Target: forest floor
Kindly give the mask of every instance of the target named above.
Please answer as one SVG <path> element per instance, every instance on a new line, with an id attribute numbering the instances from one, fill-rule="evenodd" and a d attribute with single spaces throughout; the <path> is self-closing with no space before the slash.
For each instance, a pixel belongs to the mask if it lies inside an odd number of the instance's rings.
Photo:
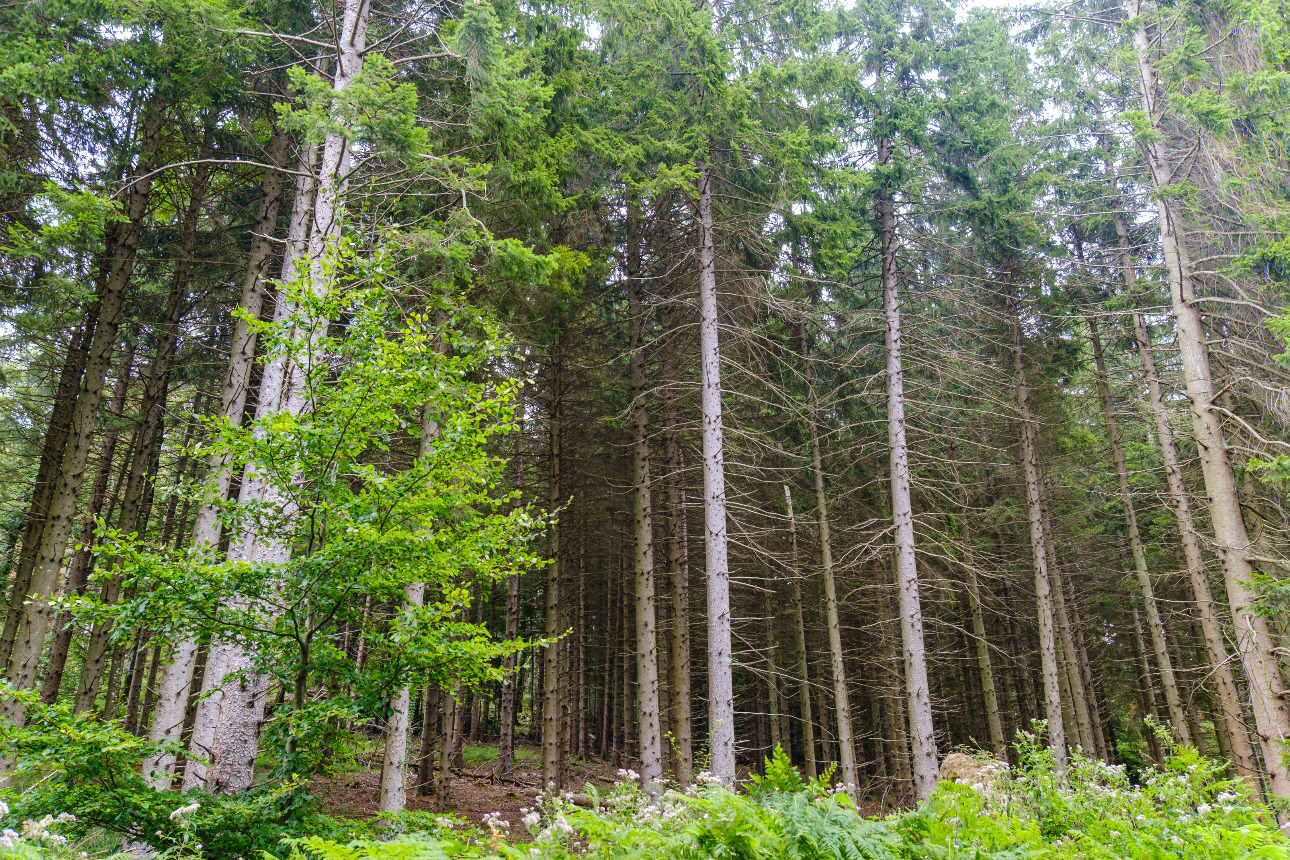
<path id="1" fill-rule="evenodd" d="M 511 777 L 503 779 L 497 773 L 497 746 L 482 744 L 467 746 L 463 752 L 466 766 L 453 772 L 450 812 L 475 826 L 481 826 L 484 815 L 499 813 L 502 820 L 510 822 L 512 835 L 518 841 L 527 841 L 528 836 L 520 822 L 523 816 L 521 808 L 534 806 L 535 797 L 541 790 L 541 764 L 540 749 L 517 746 L 515 768 Z M 358 769 L 337 777 L 316 779 L 310 787 L 329 815 L 353 819 L 367 820 L 377 815 L 382 758 L 382 750 L 378 747 L 362 755 Z M 617 768 L 607 761 L 578 759 L 569 763 L 569 789 L 580 793 L 587 784 L 602 788 L 610 786 L 618 779 Z M 436 797 L 419 795 L 411 787 L 408 792 L 407 809 L 411 811 L 435 812 Z"/>
<path id="2" fill-rule="evenodd" d="M 523 808 L 535 806 L 535 796 L 541 791 L 541 754 L 539 748 L 516 746 L 515 768 L 511 777 L 503 779 L 497 773 L 497 745 L 473 744 L 462 750 L 466 766 L 459 770 L 454 769 L 449 811 L 474 826 L 482 826 L 484 816 L 497 812 L 501 820 L 509 822 L 512 838 L 519 842 L 528 841 L 529 835 L 521 824 Z M 369 820 L 377 815 L 383 749 L 378 745 L 363 754 L 357 769 L 336 777 L 316 779 L 310 787 L 328 815 L 352 819 Z M 594 759 L 576 759 L 569 763 L 568 790 L 581 794 L 587 784 L 604 789 L 619 780 L 618 768 L 609 761 Z M 436 797 L 419 795 L 409 787 L 407 810 L 433 813 L 436 809 Z M 896 807 L 870 799 L 862 801 L 860 811 L 866 817 L 881 817 Z M 739 766 L 739 782 L 747 780 L 746 768 Z"/>

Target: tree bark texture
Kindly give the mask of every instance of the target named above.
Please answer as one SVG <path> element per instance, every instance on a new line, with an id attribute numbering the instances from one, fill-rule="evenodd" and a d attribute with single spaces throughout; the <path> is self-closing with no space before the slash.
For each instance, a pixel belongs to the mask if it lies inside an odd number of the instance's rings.
<path id="1" fill-rule="evenodd" d="M 916 557 L 911 494 L 911 478 L 906 434 L 901 315 L 897 266 L 897 243 L 894 200 L 883 193 L 877 202 L 881 229 L 881 269 L 885 334 L 888 439 L 890 452 L 890 483 L 895 544 L 895 560 L 912 748 L 912 762 L 915 794 L 919 801 L 927 799 L 935 789 L 939 767 L 933 722 Z M 879 143 L 879 161 L 885 162 L 889 153 L 887 140 L 881 139 Z M 818 433 L 812 433 L 812 446 L 818 450 Z M 845 774 L 847 752 L 843 750 L 843 765 Z"/>
<path id="2" fill-rule="evenodd" d="M 1174 182 L 1174 169 L 1162 138 L 1141 141 L 1157 191 L 1156 199 L 1164 262 L 1177 329 L 1177 341 L 1186 384 L 1193 433 L 1196 439 L 1218 557 L 1233 618 L 1238 652 L 1246 673 L 1256 729 L 1267 774 L 1269 794 L 1278 798 L 1290 797 L 1290 774 L 1284 761 L 1284 745 L 1290 738 L 1290 708 L 1285 701 L 1286 689 L 1274 642 L 1265 617 L 1254 611 L 1254 596 L 1248 586 L 1254 570 L 1247 556 L 1250 541 L 1244 523 L 1213 384 L 1206 334 L 1194 287 L 1191 264 L 1182 236 L 1182 225 L 1176 202 L 1165 195 Z M 1132 31 L 1140 79 L 1143 108 L 1154 129 L 1166 110 L 1160 96 L 1142 15 L 1143 0 L 1126 0 L 1126 13 L 1137 22 Z"/>
<path id="3" fill-rule="evenodd" d="M 1026 492 L 1030 539 L 1034 569 L 1044 697 L 1046 708 L 1048 739 L 1054 755 L 1054 767 L 1060 779 L 1065 777 L 1067 764 L 1066 733 L 1063 719 L 1055 618 L 1046 551 L 1037 438 L 1037 423 L 1030 404 L 1029 386 L 1026 380 L 1018 295 L 1010 272 L 1006 274 L 1008 310 L 1012 339 L 1013 381 L 1019 410 L 1021 455 Z"/>
<path id="4" fill-rule="evenodd" d="M 645 791 L 652 796 L 657 794 L 662 773 L 662 734 L 659 701 L 658 651 L 656 613 L 648 415 L 646 403 L 646 389 L 643 288 L 641 277 L 639 218 L 636 201 L 629 202 L 626 259 L 630 338 L 629 364 L 632 399 L 635 551 L 634 560 L 636 635 L 637 702 L 640 752 L 640 780 Z"/>
<path id="5" fill-rule="evenodd" d="M 699 293 L 702 424 L 708 643 L 709 751 L 711 772 L 724 783 L 732 786 L 735 778 L 735 725 L 732 640 L 722 410 L 721 365 L 711 182 L 713 173 L 708 165 L 701 165 L 697 185 L 699 236 Z"/>

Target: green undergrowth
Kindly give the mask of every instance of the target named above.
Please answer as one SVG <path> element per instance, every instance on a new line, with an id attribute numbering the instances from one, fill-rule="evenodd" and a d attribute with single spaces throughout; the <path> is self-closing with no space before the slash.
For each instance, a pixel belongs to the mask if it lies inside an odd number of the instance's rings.
<path id="1" fill-rule="evenodd" d="M 1266 808 L 1248 798 L 1242 784 L 1222 778 L 1220 765 L 1185 747 L 1174 748 L 1166 764 L 1133 784 L 1124 768 L 1074 755 L 1066 779 L 1057 778 L 1049 752 L 1031 736 L 1021 737 L 1019 768 L 981 758 L 967 779 L 943 782 L 931 799 L 914 810 L 865 820 L 840 786 L 802 779 L 780 750 L 767 762 L 766 775 L 733 792 L 706 774 L 686 790 L 668 786 L 654 799 L 629 779 L 608 789 L 540 796 L 518 822 L 491 815 L 480 828 L 452 817 L 413 812 L 375 823 L 326 818 L 301 784 L 279 784 L 236 797 L 154 792 L 138 774 L 139 757 L 149 751 L 145 742 L 104 724 L 38 709 L 28 729 L 6 732 L 6 751 L 17 758 L 19 769 L 0 809 L 0 858 L 51 860 L 132 855 L 197 860 L 623 860 L 1040 860 L 1186 858 L 1217 860 L 1290 857 L 1290 843 Z"/>

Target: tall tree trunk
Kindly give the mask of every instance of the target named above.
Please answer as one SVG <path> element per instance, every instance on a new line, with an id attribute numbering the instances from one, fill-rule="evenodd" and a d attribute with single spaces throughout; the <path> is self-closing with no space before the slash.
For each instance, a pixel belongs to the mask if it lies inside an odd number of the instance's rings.
<path id="1" fill-rule="evenodd" d="M 8 610 L 0 640 L 0 670 L 7 670 L 18 628 L 24 617 L 26 602 L 30 592 L 32 574 L 36 564 L 63 455 L 66 450 L 71 419 L 88 356 L 87 349 L 97 325 L 101 303 L 101 294 L 88 307 L 81 325 L 72 335 L 58 380 L 53 404 L 21 539 L 21 548 L 9 597 Z M 98 293 L 107 283 L 108 261 L 115 233 L 114 225 L 110 224 L 105 229 L 104 241 L 106 250 L 102 261 Z"/>
<path id="2" fill-rule="evenodd" d="M 212 766 L 206 773 L 185 774 L 185 786 L 196 780 L 219 792 L 238 793 L 251 785 L 269 679 L 263 672 L 256 672 L 254 655 L 234 643 L 223 642 L 211 650 L 225 652 L 221 659 L 210 659 L 203 683 L 204 707 L 199 709 L 198 722 L 205 733 L 212 726 L 210 754 Z M 349 152 L 348 128 L 329 131 L 323 144 L 308 232 L 308 267 L 302 283 L 315 297 L 329 294 L 335 274 L 333 254 L 343 231 L 345 190 L 352 167 Z M 369 0 L 345 0 L 338 35 L 333 92 L 346 91 L 362 70 L 370 8 Z M 310 406 L 305 370 L 278 357 L 269 363 L 262 376 L 256 417 L 277 412 L 299 414 Z M 230 550 L 231 557 L 267 566 L 286 563 L 290 557 L 290 547 L 248 532 Z M 239 502 L 256 501 L 272 506 L 281 502 L 279 490 L 263 480 L 249 475 L 242 485 Z M 315 326 L 311 339 L 321 337 L 327 326 Z M 212 674 L 209 667 L 216 666 L 222 673 Z M 228 675 L 239 680 L 225 685 Z M 192 735 L 195 742 L 198 735 L 196 724 Z M 208 695 L 220 689 L 219 697 Z M 289 303 L 280 297 L 279 306 Z"/>
<path id="3" fill-rule="evenodd" d="M 517 688 L 516 673 L 518 653 L 512 652 L 503 657 L 503 675 L 501 693 L 500 710 L 498 770 L 501 776 L 508 777 L 513 773 Z M 514 476 L 513 489 L 516 494 L 515 507 L 523 507 L 523 452 L 525 404 L 521 394 L 517 403 L 517 428 L 514 439 Z M 520 586 L 519 574 L 513 574 L 507 578 L 507 599 L 505 637 L 510 642 L 515 642 L 519 636 Z"/>
<path id="4" fill-rule="evenodd" d="M 379 808 L 382 813 L 394 813 L 404 811 L 407 801 L 407 773 L 409 734 L 411 722 L 412 683 L 410 679 L 402 683 L 391 698 L 390 715 L 386 724 L 383 765 L 379 791 Z M 440 437 L 439 415 L 430 403 L 423 407 L 420 441 L 420 457 L 429 457 Z M 421 610 L 425 600 L 426 584 L 422 582 L 410 582 L 404 586 L 403 615 L 413 616 Z M 443 354 L 447 344 L 436 336 L 433 346 L 435 353 Z"/>
<path id="5" fill-rule="evenodd" d="M 982 691 L 992 752 L 1001 761 L 1007 761 L 1008 751 L 1003 729 L 993 667 L 991 658 L 976 566 L 972 548 L 967 492 L 961 480 L 953 435 L 948 438 L 948 455 L 956 492 L 960 502 L 959 517 L 959 530 L 963 546 L 967 596 L 972 624 L 972 639 L 981 678 Z"/>
<path id="6" fill-rule="evenodd" d="M 700 166 L 697 188 L 699 239 L 699 297 L 702 386 L 705 540 L 707 590 L 709 734 L 710 771 L 723 782 L 731 786 L 735 778 L 735 724 L 731 619 L 722 411 L 721 366 L 711 183 L 712 169 L 706 164 Z"/>
<path id="7" fill-rule="evenodd" d="M 1110 391 L 1097 317 L 1090 313 L 1086 318 L 1094 354 L 1096 383 L 1104 417 L 1104 421 L 1117 476 L 1120 499 L 1124 514 L 1127 535 L 1149 631 L 1175 736 L 1184 744 L 1191 742 L 1172 664 L 1167 649 L 1164 628 L 1154 594 L 1154 590 L 1138 525 L 1126 461 Z"/>
<path id="8" fill-rule="evenodd" d="M 157 700 L 148 737 L 158 750 L 144 760 L 142 771 L 156 790 L 169 790 L 174 775 L 175 757 L 165 745 L 179 743 L 192 690 L 200 643 L 186 636 L 174 644 L 157 692 Z M 290 145 L 290 136 L 278 130 L 269 144 L 270 165 L 262 175 L 259 209 L 238 305 L 248 318 L 259 318 L 266 294 L 267 273 L 272 261 L 273 239 L 282 197 L 284 173 L 276 167 L 285 162 Z M 242 423 L 253 368 L 256 338 L 245 319 L 237 318 L 234 327 L 218 417 L 234 427 Z M 304 256 L 313 186 L 313 150 L 302 156 L 281 270 L 283 284 L 294 281 L 297 262 Z M 200 504 L 193 526 L 193 546 L 214 552 L 220 540 L 219 508 L 213 503 Z M 233 477 L 231 463 L 226 456 L 213 455 L 208 467 L 207 490 L 216 500 L 228 497 Z M 260 401 L 267 407 L 277 393 L 269 391 L 274 379 L 270 373 L 268 387 L 262 380 Z M 286 314 L 286 302 L 281 302 L 274 315 Z"/>
<path id="9" fill-rule="evenodd" d="M 887 411 L 893 525 L 895 530 L 896 568 L 913 759 L 914 790 L 919 801 L 929 798 L 936 786 L 939 764 L 935 738 L 928 680 L 916 558 L 911 493 L 911 478 L 906 438 L 901 317 L 897 268 L 897 244 L 894 201 L 889 194 L 879 193 L 878 208 L 881 230 L 881 267 L 885 326 Z M 884 138 L 879 140 L 879 162 L 885 164 L 890 158 L 889 142 Z M 822 480 L 817 477 L 817 486 L 823 513 Z M 818 433 L 812 432 L 812 446 L 818 450 Z M 851 755 L 852 778 L 848 782 L 855 783 L 853 751 Z M 848 754 L 844 748 L 843 765 L 845 775 Z M 818 475 L 818 451 L 814 456 Z M 850 739 L 843 737 L 844 747 Z"/>
<path id="10" fill-rule="evenodd" d="M 819 438 L 818 409 L 813 384 L 805 322 L 805 305 L 799 324 L 799 337 L 802 354 L 810 446 L 818 516 L 818 529 L 825 596 L 826 624 L 833 681 L 834 703 L 837 719 L 837 733 L 842 782 L 847 786 L 848 793 L 855 797 L 858 780 L 852 731 L 850 706 L 841 637 L 840 613 L 833 566 L 826 494 Z M 926 680 L 925 663 L 922 663 L 924 686 Z M 921 632 L 921 615 L 916 619 Z M 930 779 L 935 782 L 935 766 Z M 933 743 L 932 760 L 936 758 Z M 909 524 L 912 530 L 912 513 Z"/>
<path id="11" fill-rule="evenodd" d="M 92 545 L 95 530 L 107 499 L 107 491 L 119 438 L 119 427 L 110 422 L 100 443 L 99 459 L 91 489 L 79 542 L 64 589 L 64 594 L 80 596 L 84 593 L 94 564 Z M 59 615 L 42 685 L 41 697 L 44 704 L 53 704 L 57 701 L 75 628 L 75 619 L 71 612 L 65 610 Z M 119 420 L 123 413 L 130 382 L 135 353 L 133 346 L 124 350 L 117 369 L 112 398 L 107 409 L 110 421 Z"/>
<path id="12" fill-rule="evenodd" d="M 1286 689 L 1273 640 L 1265 617 L 1254 611 L 1254 597 L 1247 585 L 1254 571 L 1246 554 L 1250 542 L 1243 519 L 1215 395 L 1204 326 L 1193 283 L 1190 261 L 1181 234 L 1182 226 L 1176 203 L 1167 194 L 1174 181 L 1174 169 L 1162 137 L 1141 141 L 1154 181 L 1164 261 L 1176 323 L 1179 349 L 1217 551 L 1235 627 L 1237 647 L 1247 677 L 1255 724 L 1267 773 L 1270 795 L 1281 798 L 1290 797 L 1290 774 L 1283 759 L 1283 744 L 1290 739 L 1290 708 L 1285 701 Z M 1133 39 L 1141 82 L 1143 108 L 1154 130 L 1164 112 L 1144 26 L 1142 0 L 1126 0 L 1126 12 L 1135 20 Z"/>
<path id="13" fill-rule="evenodd" d="M 1005 274 L 1012 343 L 1013 379 L 1020 420 L 1020 446 L 1026 493 L 1030 540 L 1034 570 L 1043 682 L 1047 721 L 1048 736 L 1054 757 L 1055 770 L 1059 778 L 1064 779 L 1067 765 L 1066 734 L 1063 720 L 1054 612 L 1046 553 L 1037 440 L 1037 424 L 1030 405 L 1030 395 L 1025 373 L 1018 297 L 1012 271 L 1008 270 Z"/>
<path id="14" fill-rule="evenodd" d="M 1210 587 L 1197 531 L 1190 508 L 1190 498 L 1183 481 L 1181 464 L 1169 418 L 1149 330 L 1140 313 L 1135 309 L 1132 313 L 1132 320 L 1144 376 L 1148 387 L 1149 401 L 1158 443 L 1164 463 L 1169 505 L 1174 512 L 1193 597 L 1222 716 L 1221 725 L 1216 724 L 1215 731 L 1224 733 L 1236 773 L 1246 777 L 1257 777 L 1257 767 L 1244 722 L 1241 698 L 1228 657 L 1224 636 Z M 1127 293 L 1134 295 L 1136 283 L 1136 269 L 1121 208 L 1117 206 L 1114 217 L 1120 265 Z M 1108 156 L 1107 165 L 1108 181 L 1115 186 L 1114 168 Z"/>
<path id="15" fill-rule="evenodd" d="M 773 753 L 776 748 L 787 749 L 786 739 L 782 736 L 780 717 L 783 712 L 780 693 L 779 680 L 780 673 L 778 655 L 779 648 L 778 637 L 779 628 L 776 596 L 773 578 L 763 594 L 764 623 L 766 634 L 766 682 L 768 698 L 769 739 L 769 751 Z"/>
<path id="16" fill-rule="evenodd" d="M 655 589 L 648 416 L 646 398 L 645 348 L 639 222 L 637 202 L 629 201 L 626 258 L 626 280 L 629 308 L 630 348 L 629 360 L 632 397 L 635 555 L 634 559 L 636 640 L 637 699 L 640 752 L 640 779 L 646 794 L 657 795 L 662 774 L 662 734 L 659 706 L 658 652 L 655 607 Z"/>
<path id="17" fill-rule="evenodd" d="M 561 790 L 560 775 L 561 748 L 560 675 L 559 645 L 554 643 L 544 649 L 542 729 L 542 791 Z M 548 417 L 549 447 L 549 512 L 558 512 L 562 502 L 561 487 L 562 452 L 563 375 L 560 368 L 563 360 L 561 339 L 557 336 L 551 347 L 551 404 Z M 545 592 L 545 635 L 552 640 L 561 634 L 560 604 L 561 540 L 558 518 L 550 524 L 548 551 L 552 562 L 548 565 Z"/>
<path id="18" fill-rule="evenodd" d="M 451 768 L 463 734 L 464 724 L 464 709 L 461 702 L 464 690 L 463 686 L 459 681 L 452 696 L 448 701 L 445 716 L 445 730 L 440 758 L 440 766 L 435 795 L 435 809 L 439 812 L 446 812 L 450 809 L 452 777 Z"/>
<path id="19" fill-rule="evenodd" d="M 126 294 L 134 269 L 141 235 L 151 195 L 151 173 L 160 141 L 164 97 L 158 93 L 146 108 L 140 135 L 140 151 L 130 183 L 123 221 L 117 225 L 117 237 L 106 282 L 99 305 L 98 321 L 89 344 L 84 369 L 68 425 L 67 441 L 48 509 L 49 513 L 29 585 L 30 598 L 25 607 L 23 620 L 14 642 L 6 678 L 17 691 L 32 688 L 53 614 L 51 596 L 60 573 L 73 525 L 107 373 L 115 347 Z M 3 702 L 3 717 L 11 726 L 25 722 L 26 708 L 12 698 Z"/>
<path id="20" fill-rule="evenodd" d="M 1096 752 L 1099 757 L 1108 762 L 1112 761 L 1112 749 L 1107 743 L 1101 707 L 1100 685 L 1097 681 L 1090 663 L 1085 631 L 1072 579 L 1065 579 L 1066 602 L 1069 609 L 1074 636 L 1079 668 L 1087 700 Z"/>
<path id="21" fill-rule="evenodd" d="M 806 639 L 800 570 L 798 560 L 798 540 L 795 514 L 789 485 L 784 483 L 784 489 L 790 537 L 790 609 L 796 637 L 796 665 L 803 738 L 805 773 L 810 780 L 818 777 L 816 759 L 814 721 L 812 709 L 808 654 Z"/>
<path id="22" fill-rule="evenodd" d="M 1154 721 L 1158 719 L 1156 694 L 1151 678 L 1151 671 L 1142 634 L 1141 618 L 1138 608 L 1133 606 L 1133 630 L 1136 661 L 1140 669 L 1139 680 L 1140 699 L 1144 718 L 1150 715 Z M 1150 726 L 1144 726 L 1143 730 L 1153 761 L 1163 762 L 1158 739 Z"/>
<path id="23" fill-rule="evenodd" d="M 684 455 L 679 439 L 676 403 L 669 390 L 665 388 L 663 394 L 665 417 L 664 441 L 667 460 L 666 486 L 669 512 L 668 566 L 673 588 L 672 595 L 673 637 L 670 650 L 671 722 L 675 756 L 675 779 L 683 787 L 693 784 L 693 740 L 691 694 L 691 656 L 688 522 L 684 484 Z M 673 376 L 665 370 L 664 377 L 669 382 Z"/>
<path id="24" fill-rule="evenodd" d="M 139 433 L 140 444 L 129 473 L 117 527 L 126 536 L 139 530 L 144 497 L 152 478 L 149 466 L 161 443 L 160 431 L 171 366 L 178 344 L 179 324 L 187 294 L 198 225 L 205 198 L 210 166 L 202 162 L 193 169 L 190 198 L 181 220 L 168 301 L 157 334 L 156 351 L 143 392 Z M 93 709 L 106 657 L 111 645 L 113 623 L 108 619 L 95 624 L 90 635 L 74 705 L 76 713 Z M 104 583 L 101 599 L 107 606 L 116 603 L 120 596 L 121 578 L 115 573 Z M 209 138 L 202 148 L 202 156 L 208 156 L 210 148 Z M 115 566 L 114 560 L 109 563 L 109 568 Z"/>
<path id="25" fill-rule="evenodd" d="M 435 751 L 440 739 L 441 729 L 441 693 L 439 683 L 434 680 L 428 680 L 425 686 L 422 707 L 422 719 L 416 783 L 418 794 L 424 796 L 434 792 L 434 761 Z"/>
<path id="26" fill-rule="evenodd" d="M 1051 584 L 1053 603 L 1071 708 L 1071 714 L 1075 722 L 1066 724 L 1075 730 L 1078 741 L 1086 754 L 1096 755 L 1096 747 L 1086 692 L 1083 682 L 1070 616 L 1066 605 L 1063 581 L 1055 550 L 1055 539 L 1049 510 L 1052 496 L 1043 508 L 1043 534 Z"/>

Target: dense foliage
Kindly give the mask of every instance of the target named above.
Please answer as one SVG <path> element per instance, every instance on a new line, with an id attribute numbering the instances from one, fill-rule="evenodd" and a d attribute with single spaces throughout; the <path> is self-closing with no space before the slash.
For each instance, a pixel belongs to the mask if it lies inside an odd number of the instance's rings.
<path id="1" fill-rule="evenodd" d="M 1290 816 L 1290 70 L 1290 19 L 1280 0 L 1079 0 L 994 9 L 933 0 L 534 0 L 27 0 L 0 6 L 0 790 L 31 833 L 0 845 L 23 856 L 68 850 L 37 831 L 182 856 L 673 856 L 677 857 L 1282 856 L 1272 814 Z M 543 785 L 525 846 L 510 843 L 497 819 L 468 835 L 438 822 L 467 766 L 490 768 L 490 785 Z M 350 778 L 361 762 L 375 772 L 368 821 L 343 821 L 316 795 Z M 978 784 L 937 786 L 948 751 L 968 749 L 995 760 Z M 578 765 L 631 773 L 610 792 L 569 797 Z"/>

